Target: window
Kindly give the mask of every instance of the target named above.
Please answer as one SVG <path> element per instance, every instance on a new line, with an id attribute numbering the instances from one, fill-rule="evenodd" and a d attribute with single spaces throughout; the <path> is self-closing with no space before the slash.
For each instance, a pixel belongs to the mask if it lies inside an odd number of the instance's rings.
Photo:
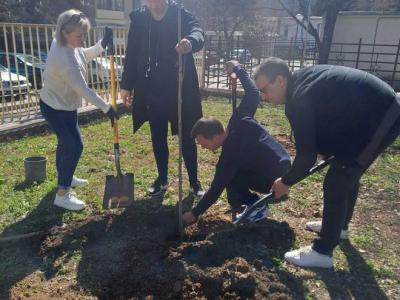
<path id="1" fill-rule="evenodd" d="M 97 4 L 97 8 L 100 9 L 109 10 L 120 11 L 124 11 L 124 0 L 98 0 Z"/>

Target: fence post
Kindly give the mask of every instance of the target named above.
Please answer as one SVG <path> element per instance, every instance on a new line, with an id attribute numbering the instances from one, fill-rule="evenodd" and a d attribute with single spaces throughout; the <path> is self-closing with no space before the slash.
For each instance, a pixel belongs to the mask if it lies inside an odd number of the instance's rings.
<path id="1" fill-rule="evenodd" d="M 357 53 L 356 64 L 355 68 L 357 69 L 358 68 L 360 53 L 362 42 L 362 38 L 359 39 L 358 49 Z"/>
<path id="2" fill-rule="evenodd" d="M 217 76 L 217 88 L 219 88 L 220 82 L 220 70 L 221 68 L 220 69 L 221 64 L 219 59 L 218 61 Z M 221 45 L 222 45 L 222 42 L 220 34 L 218 34 L 218 45 Z M 218 46 L 218 50 L 219 49 L 221 48 Z M 226 44 L 226 41 L 225 42 Z"/>
<path id="3" fill-rule="evenodd" d="M 396 71 L 397 71 L 397 67 L 400 51 L 400 39 L 398 44 L 396 56 L 394 66 L 392 78 L 392 86 L 394 86 Z"/>
<path id="4" fill-rule="evenodd" d="M 205 69 L 206 63 L 205 65 L 206 54 L 206 50 L 204 46 L 203 48 L 202 54 L 202 58 L 201 62 L 202 62 L 201 68 L 201 72 L 200 87 L 203 88 L 205 87 Z"/>
<path id="5" fill-rule="evenodd" d="M 290 63 L 292 56 L 293 39 L 293 36 L 290 40 L 289 50 L 288 57 L 288 65 L 290 68 Z M 294 70 L 294 60 L 292 63 L 292 73 Z"/>
<path id="6" fill-rule="evenodd" d="M 205 66 L 207 69 L 207 77 L 206 82 L 208 88 L 210 84 L 210 65 L 205 60 Z M 211 52 L 212 46 L 212 37 L 210 34 L 208 43 L 209 44 L 205 43 L 205 48 L 207 47 L 206 51 L 208 51 L 208 53 L 209 57 Z M 206 40 L 207 42 L 207 37 Z M 206 75 L 206 70 L 205 73 Z M 217 55 L 219 55 L 218 53 Z"/>

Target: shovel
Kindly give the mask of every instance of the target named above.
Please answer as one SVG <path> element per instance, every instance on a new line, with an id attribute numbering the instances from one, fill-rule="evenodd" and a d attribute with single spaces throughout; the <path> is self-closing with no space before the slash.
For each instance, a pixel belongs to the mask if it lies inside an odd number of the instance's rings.
<path id="1" fill-rule="evenodd" d="M 246 208 L 236 219 L 233 223 L 236 224 L 244 224 L 249 223 L 250 219 L 249 218 L 252 213 L 257 210 L 266 205 L 270 202 L 274 200 L 275 198 L 273 193 L 269 193 L 264 196 L 258 200 L 253 204 L 250 206 L 246 207 Z M 320 170 L 321 170 L 331 163 L 330 162 L 334 159 L 334 157 L 330 157 L 324 161 L 322 161 L 318 164 L 309 170 L 307 174 L 303 179 Z"/>
<path id="2" fill-rule="evenodd" d="M 237 75 L 234 73 L 233 72 L 230 76 L 230 81 L 232 92 L 231 96 L 232 112 L 233 113 L 235 112 L 237 104 Z"/>
<path id="3" fill-rule="evenodd" d="M 122 208 L 130 206 L 133 202 L 134 184 L 133 186 L 134 178 L 134 173 L 129 173 L 123 174 L 120 167 L 118 123 L 116 117 L 112 122 L 114 150 L 114 156 L 117 174 L 117 176 L 111 175 L 106 175 L 105 189 L 103 201 L 103 209 Z M 115 110 L 117 109 L 116 98 L 116 86 L 114 62 L 114 46 L 112 41 L 107 47 L 110 60 L 111 82 L 111 91 L 112 105 Z"/>

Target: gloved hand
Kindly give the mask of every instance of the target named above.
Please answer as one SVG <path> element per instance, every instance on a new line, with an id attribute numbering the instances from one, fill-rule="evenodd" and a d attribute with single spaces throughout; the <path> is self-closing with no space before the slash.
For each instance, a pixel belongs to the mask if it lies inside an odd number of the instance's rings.
<path id="1" fill-rule="evenodd" d="M 101 42 L 101 45 L 103 48 L 104 49 L 113 42 L 113 34 L 112 29 L 106 26 L 104 30 L 104 33 L 103 38 Z"/>
<path id="2" fill-rule="evenodd" d="M 119 117 L 118 112 L 111 106 L 109 110 L 106 113 L 107 116 L 111 121 L 112 126 L 114 126 L 114 120 L 117 119 L 118 121 Z"/>

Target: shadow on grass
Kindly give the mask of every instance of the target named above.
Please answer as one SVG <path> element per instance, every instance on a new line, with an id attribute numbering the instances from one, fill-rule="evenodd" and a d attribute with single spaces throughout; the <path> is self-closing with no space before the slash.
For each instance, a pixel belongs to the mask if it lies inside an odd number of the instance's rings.
<path id="1" fill-rule="evenodd" d="M 0 242 L 0 299 L 10 299 L 9 291 L 14 285 L 27 276 L 41 268 L 42 264 L 42 259 L 39 255 L 41 243 L 47 231 L 57 225 L 61 225 L 65 211 L 53 206 L 53 201 L 55 196 L 56 190 L 54 189 L 43 197 L 37 207 L 21 220 L 7 227 L 0 236 L 0 238 L 4 238 L 16 235 L 41 231 L 43 233 L 30 238 L 13 240 L 15 241 Z"/>
<path id="2" fill-rule="evenodd" d="M 373 271 L 359 252 L 349 241 L 343 240 L 339 246 L 345 255 L 347 259 L 349 267 L 349 271 L 340 270 L 336 271 L 330 270 L 316 269 L 315 272 L 320 276 L 322 281 L 324 281 L 331 299 L 341 299 L 345 300 L 350 299 L 360 300 L 369 299 L 377 299 L 384 300 L 389 299 L 379 286 L 375 278 Z"/>
<path id="3" fill-rule="evenodd" d="M 38 185 L 44 182 L 35 182 L 27 181 L 23 181 L 14 186 L 14 191 L 23 191 L 33 186 Z"/>

